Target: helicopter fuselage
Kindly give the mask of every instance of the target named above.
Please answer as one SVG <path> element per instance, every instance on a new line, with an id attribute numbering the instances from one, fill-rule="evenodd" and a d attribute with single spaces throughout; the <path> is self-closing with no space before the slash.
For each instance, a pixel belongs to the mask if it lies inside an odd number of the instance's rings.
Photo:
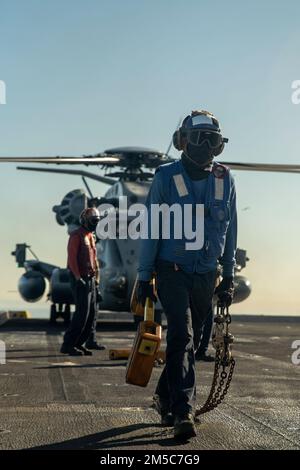
<path id="1" fill-rule="evenodd" d="M 84 207 L 105 204 L 111 204 L 116 208 L 115 215 L 118 222 L 122 215 L 122 200 L 127 197 L 127 207 L 133 204 L 144 204 L 151 185 L 154 171 L 159 165 L 175 161 L 167 155 L 156 150 L 139 147 L 121 147 L 108 150 L 103 155 L 87 156 L 80 159 L 73 159 L 72 162 L 102 165 L 109 171 L 103 176 L 82 170 L 32 168 L 30 170 L 66 174 L 81 175 L 89 195 L 82 189 L 76 189 L 67 193 L 60 204 L 53 207 L 57 223 L 61 225 L 66 225 L 69 234 L 79 226 L 79 216 Z M 130 300 L 133 287 L 136 278 L 139 256 L 139 238 L 122 237 L 116 232 L 116 236 L 102 237 L 97 242 L 97 252 L 101 270 L 100 279 L 100 287 L 103 299 L 99 309 L 115 311 L 128 311 L 130 307 Z M 19 283 L 19 291 L 23 299 L 30 302 L 36 302 L 41 298 L 46 288 L 45 278 L 49 283 L 48 299 L 52 301 L 51 312 L 51 318 L 56 319 L 56 305 L 60 312 L 65 311 L 65 319 L 69 319 L 70 307 L 74 302 L 70 286 L 68 269 L 50 265 L 39 260 L 26 260 L 26 248 L 31 248 L 24 244 L 18 244 L 15 250 L 12 254 L 16 257 L 19 267 L 24 267 L 26 272 L 22 276 Z M 247 279 L 239 275 L 239 271 L 245 267 L 248 260 L 245 250 L 237 250 L 237 262 L 235 282 L 235 293 L 234 302 L 240 302 L 246 299 L 251 293 L 251 286 Z M 91 178 L 109 185 L 108 189 L 103 197 L 98 198 L 93 196 L 85 178 Z M 25 160 L 33 162 L 38 161 L 45 163 L 68 163 L 70 159 L 62 157 L 49 158 L 41 157 Z M 126 224 L 130 224 L 131 218 L 126 210 Z M 120 171 L 111 171 L 115 166 L 120 167 Z M 24 161 L 24 158 L 17 158 L 16 161 Z M 19 167 L 24 170 L 29 168 Z"/>
<path id="2" fill-rule="evenodd" d="M 97 241 L 97 249 L 101 272 L 100 281 L 100 288 L 103 298 L 103 302 L 100 308 L 112 310 L 129 310 L 131 293 L 137 272 L 139 253 L 139 240 L 134 240 L 129 237 L 122 239 L 116 237 L 115 239 L 104 239 Z M 150 182 L 140 182 L 120 181 L 108 189 L 104 197 L 108 199 L 114 198 L 119 199 L 126 197 L 129 204 L 140 203 L 144 204 L 151 184 Z M 131 217 L 127 217 L 128 224 Z"/>

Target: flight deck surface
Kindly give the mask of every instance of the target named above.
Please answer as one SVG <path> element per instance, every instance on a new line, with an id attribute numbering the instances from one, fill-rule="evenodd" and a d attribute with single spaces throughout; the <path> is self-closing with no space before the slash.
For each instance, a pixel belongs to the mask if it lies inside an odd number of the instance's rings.
<path id="1" fill-rule="evenodd" d="M 232 383 L 224 403 L 214 410 L 204 415 L 197 427 L 198 437 L 182 445 L 174 442 L 171 428 L 161 428 L 158 414 L 151 408 L 152 398 L 161 367 L 156 366 L 147 389 L 125 384 L 125 360 L 109 361 L 108 350 L 93 353 L 92 357 L 69 357 L 59 353 L 63 332 L 62 326 L 50 327 L 46 320 L 23 320 L 9 321 L 0 327 L 0 338 L 7 345 L 6 364 L 0 365 L 0 449 L 125 449 L 129 450 L 206 449 L 300 449 L 300 365 L 293 364 L 291 360 L 293 341 L 300 340 L 300 322 L 279 319 L 244 319 L 240 316 L 233 319 L 232 330 L 236 338 L 234 345 L 234 354 L 237 364 Z M 98 325 L 98 339 L 109 348 L 126 348 L 133 344 L 134 332 L 129 321 L 124 321 L 120 313 L 113 321 L 105 320 Z M 198 405 L 202 404 L 208 395 L 213 373 L 213 364 L 197 362 Z"/>

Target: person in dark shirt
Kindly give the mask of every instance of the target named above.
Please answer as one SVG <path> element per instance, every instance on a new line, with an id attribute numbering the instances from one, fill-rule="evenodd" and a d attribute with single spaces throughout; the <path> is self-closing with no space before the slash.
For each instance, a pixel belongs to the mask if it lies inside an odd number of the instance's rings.
<path id="1" fill-rule="evenodd" d="M 230 305 L 233 294 L 233 282 L 237 234 L 236 195 L 234 180 L 228 168 L 213 159 L 222 153 L 227 139 L 223 138 L 218 121 L 213 114 L 206 111 L 195 111 L 185 118 L 180 128 L 172 135 L 175 148 L 182 151 L 181 159 L 158 167 L 147 198 L 147 226 L 152 228 L 153 222 L 152 210 L 156 205 L 179 206 L 183 215 L 186 208 L 194 227 L 199 221 L 196 207 L 202 207 L 204 233 L 202 247 L 190 249 L 191 242 L 185 233 L 180 237 L 174 235 L 175 217 L 170 218 L 170 237 L 163 237 L 163 231 L 167 220 L 163 220 L 159 229 L 159 237 L 149 237 L 141 240 L 137 290 L 139 303 L 145 304 L 146 297 L 156 298 L 150 280 L 153 272 L 157 273 L 157 292 L 168 321 L 166 363 L 155 391 L 154 406 L 161 416 L 161 424 L 167 426 L 174 426 L 174 437 L 183 441 L 196 435 L 194 421 L 193 406 L 195 395 L 195 354 L 199 348 L 203 325 L 212 311 L 212 299 L 215 292 L 225 305 Z M 223 280 L 215 291 L 218 258 L 222 267 Z"/>

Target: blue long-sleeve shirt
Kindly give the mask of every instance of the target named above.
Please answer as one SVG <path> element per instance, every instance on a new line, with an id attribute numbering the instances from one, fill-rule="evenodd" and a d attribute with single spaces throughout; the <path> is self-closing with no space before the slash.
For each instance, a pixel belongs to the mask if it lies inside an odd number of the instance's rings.
<path id="1" fill-rule="evenodd" d="M 231 216 L 226 235 L 226 240 L 223 254 L 219 261 L 223 268 L 223 277 L 229 277 L 234 275 L 235 258 L 235 254 L 237 242 L 237 222 L 236 199 L 236 193 L 234 179 L 230 173 L 230 212 Z M 160 259 L 160 239 L 149 238 L 147 239 L 142 239 L 140 247 L 140 258 L 138 270 L 138 279 L 148 281 L 155 270 L 156 259 Z M 151 212 L 150 210 L 151 204 L 159 204 L 166 203 L 167 199 L 164 193 L 164 189 L 162 179 L 161 172 L 157 172 L 154 177 L 146 202 L 148 222 L 148 229 L 150 232 L 151 222 Z M 205 273 L 216 269 L 218 260 L 208 259 L 204 261 L 202 256 L 193 266 L 183 263 L 178 266 L 186 272 L 190 272 Z M 199 204 L 204 204 L 207 184 L 207 179 L 191 180 L 193 191 L 196 196 L 196 202 Z"/>

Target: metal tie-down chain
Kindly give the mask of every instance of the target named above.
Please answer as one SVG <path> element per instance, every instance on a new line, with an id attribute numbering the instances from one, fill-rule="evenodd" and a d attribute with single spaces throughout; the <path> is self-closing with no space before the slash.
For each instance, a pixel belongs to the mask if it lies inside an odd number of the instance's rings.
<path id="1" fill-rule="evenodd" d="M 218 406 L 224 399 L 228 391 L 233 375 L 235 365 L 235 361 L 232 355 L 232 344 L 234 340 L 234 336 L 229 331 L 229 326 L 231 322 L 231 317 L 228 308 L 218 303 L 216 315 L 214 319 L 214 326 L 212 336 L 212 344 L 216 351 L 214 374 L 211 389 L 208 397 L 205 403 L 201 408 L 196 410 L 195 417 L 210 411 Z"/>

